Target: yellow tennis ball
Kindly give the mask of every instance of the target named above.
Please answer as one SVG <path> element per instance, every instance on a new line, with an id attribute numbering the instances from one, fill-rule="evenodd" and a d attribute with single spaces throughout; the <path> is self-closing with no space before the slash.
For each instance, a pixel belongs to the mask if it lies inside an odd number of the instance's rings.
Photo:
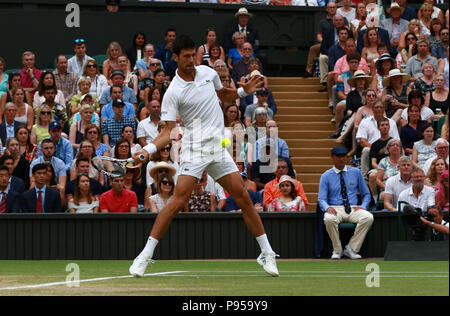
<path id="1" fill-rule="evenodd" d="M 221 144 L 223 148 L 229 148 L 231 145 L 231 140 L 228 138 L 224 137 L 221 141 Z"/>

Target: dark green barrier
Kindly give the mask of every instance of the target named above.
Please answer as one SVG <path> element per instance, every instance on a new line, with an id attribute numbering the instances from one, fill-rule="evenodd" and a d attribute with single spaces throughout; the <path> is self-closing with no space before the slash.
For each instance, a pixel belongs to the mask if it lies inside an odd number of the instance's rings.
<path id="1" fill-rule="evenodd" d="M 88 260 L 93 259 L 131 260 L 143 249 L 156 216 L 152 214 L 7 214 L 0 216 L 0 260 L 40 260 L 53 259 L 57 260 L 70 259 Z M 159 260 L 170 259 L 254 259 L 259 255 L 259 248 L 255 239 L 247 229 L 240 213 L 181 213 L 176 217 L 168 231 L 156 249 L 155 258 Z M 267 234 L 274 250 L 283 258 L 314 258 L 315 211 L 304 213 L 265 213 L 261 215 Z M 374 224 L 367 238 L 368 257 L 383 257 L 388 241 L 398 240 L 396 214 L 388 212 L 375 212 Z"/>

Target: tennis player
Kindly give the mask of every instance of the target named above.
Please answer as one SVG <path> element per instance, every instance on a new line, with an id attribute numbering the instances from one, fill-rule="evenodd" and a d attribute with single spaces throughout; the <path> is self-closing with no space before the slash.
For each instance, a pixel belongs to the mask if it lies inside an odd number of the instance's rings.
<path id="1" fill-rule="evenodd" d="M 185 127 L 182 143 L 180 172 L 172 199 L 157 216 L 149 238 L 144 248 L 134 261 L 129 270 L 130 274 L 137 276 L 143 276 L 148 265 L 152 260 L 154 249 L 167 230 L 176 214 L 184 207 L 189 198 L 194 186 L 205 170 L 226 190 L 231 194 L 242 210 L 244 220 L 248 228 L 254 235 L 261 249 L 261 253 L 257 260 L 267 273 L 273 276 L 279 275 L 276 263 L 276 254 L 272 249 L 267 237 L 261 220 L 244 186 L 242 178 L 233 159 L 221 143 L 225 130 L 222 110 L 219 103 L 219 98 L 224 101 L 234 100 L 239 97 L 244 97 L 261 89 L 263 78 L 255 76 L 237 89 L 224 88 L 216 71 L 206 66 L 195 66 L 196 46 L 192 39 L 185 35 L 179 35 L 173 44 L 173 59 L 179 65 L 176 74 L 163 98 L 161 113 L 161 120 L 167 124 L 155 140 L 133 155 L 136 162 L 140 162 L 139 155 L 144 155 L 146 160 L 152 154 L 169 143 L 171 130 L 176 128 L 176 116 L 178 112 Z"/>

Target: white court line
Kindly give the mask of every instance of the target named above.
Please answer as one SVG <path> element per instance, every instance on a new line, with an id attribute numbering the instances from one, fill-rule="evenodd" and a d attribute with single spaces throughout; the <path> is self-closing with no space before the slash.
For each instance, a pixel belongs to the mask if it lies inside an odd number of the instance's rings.
<path id="1" fill-rule="evenodd" d="M 135 276 L 131 275 L 127 275 L 125 276 L 105 277 L 89 279 L 82 280 L 76 281 L 70 281 L 56 282 L 40 284 L 20 286 L 12 287 L 0 288 L 0 291 L 5 290 L 31 289 L 36 288 L 48 287 L 62 285 L 69 285 L 71 284 L 82 283 L 100 281 L 116 279 L 132 278 Z M 185 273 L 189 271 L 171 271 L 169 272 L 162 272 L 158 273 L 144 274 L 144 277 L 151 276 L 158 276 L 172 274 L 181 273 Z"/>

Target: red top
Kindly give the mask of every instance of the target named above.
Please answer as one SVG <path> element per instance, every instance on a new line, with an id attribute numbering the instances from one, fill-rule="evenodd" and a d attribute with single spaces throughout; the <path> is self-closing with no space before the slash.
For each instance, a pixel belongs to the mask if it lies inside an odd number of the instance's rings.
<path id="1" fill-rule="evenodd" d="M 125 189 L 124 188 L 120 194 L 115 194 L 112 189 L 100 195 L 100 210 L 107 210 L 112 213 L 125 213 L 130 212 L 130 207 L 138 207 L 138 203 L 136 194 L 132 191 Z"/>
<path id="2" fill-rule="evenodd" d="M 20 70 L 21 80 L 21 84 L 23 88 L 33 88 L 33 81 L 31 77 L 28 73 L 25 68 L 24 68 Z M 43 72 L 41 70 L 34 68 L 33 69 L 33 74 L 35 78 L 39 81 L 41 76 Z M 33 100 L 34 93 L 36 92 L 32 91 L 34 92 L 30 92 L 31 97 Z"/>

